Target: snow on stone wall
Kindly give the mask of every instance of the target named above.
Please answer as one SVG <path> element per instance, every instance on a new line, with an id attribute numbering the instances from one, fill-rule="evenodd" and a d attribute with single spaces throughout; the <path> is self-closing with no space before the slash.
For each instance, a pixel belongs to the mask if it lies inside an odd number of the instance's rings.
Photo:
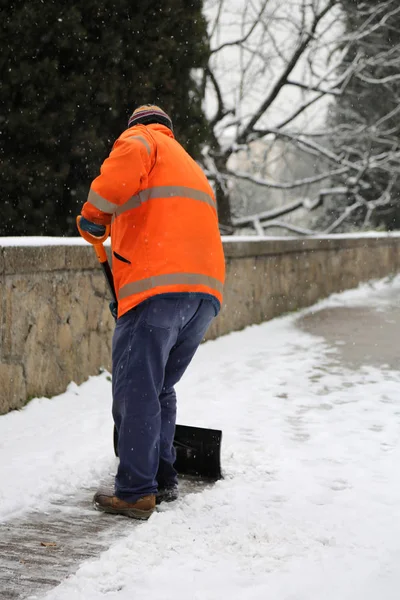
<path id="1" fill-rule="evenodd" d="M 58 240 L 57 244 L 38 238 L 21 238 L 20 246 L 17 239 L 0 238 L 0 305 L 1 309 L 0 350 L 0 414 L 22 406 L 32 397 L 51 396 L 63 392 L 71 381 L 79 384 L 102 368 L 111 369 L 111 341 L 114 324 L 108 309 L 108 295 L 104 277 L 91 248 L 80 243 L 73 245 L 69 240 Z M 225 238 L 224 243 L 227 266 L 224 307 L 208 332 L 207 340 L 309 305 L 332 293 L 355 287 L 361 282 L 400 272 L 400 234 L 366 234 L 313 238 Z"/>

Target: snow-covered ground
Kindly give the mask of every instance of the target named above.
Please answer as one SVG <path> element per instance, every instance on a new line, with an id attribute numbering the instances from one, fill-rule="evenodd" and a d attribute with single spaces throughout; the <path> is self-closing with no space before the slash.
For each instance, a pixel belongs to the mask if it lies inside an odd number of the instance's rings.
<path id="1" fill-rule="evenodd" d="M 302 314 L 329 306 L 368 305 L 379 310 L 385 309 L 386 290 L 400 293 L 400 278 L 336 295 L 306 311 L 288 316 L 203 344 L 179 387 L 179 423 L 223 429 L 222 461 L 225 478 L 200 494 L 189 495 L 155 513 L 147 523 L 126 522 L 126 537 L 109 540 L 110 548 L 97 559 L 85 562 L 75 574 L 47 595 L 46 600 L 132 600 L 145 597 L 154 600 L 397 600 L 400 596 L 400 481 L 400 371 L 368 366 L 352 371 L 340 362 L 339 349 L 296 328 L 296 321 Z M 107 372 L 79 386 L 72 383 L 64 394 L 52 399 L 34 399 L 25 409 L 0 417 L 0 518 L 6 520 L 29 509 L 48 510 L 50 501 L 75 490 L 92 486 L 116 467 L 111 445 L 111 385 Z M 93 519 L 108 518 L 93 511 Z"/>

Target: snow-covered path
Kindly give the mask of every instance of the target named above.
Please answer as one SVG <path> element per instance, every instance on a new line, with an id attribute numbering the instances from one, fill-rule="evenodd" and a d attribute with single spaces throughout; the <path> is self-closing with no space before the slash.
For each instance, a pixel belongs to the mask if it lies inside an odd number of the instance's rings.
<path id="1" fill-rule="evenodd" d="M 333 297 L 310 309 L 203 344 L 179 388 L 179 422 L 223 429 L 222 463 L 225 479 L 200 494 L 190 494 L 163 508 L 147 522 L 139 525 L 126 520 L 124 534 L 110 536 L 108 549 L 93 560 L 84 562 L 76 573 L 46 595 L 46 600 L 128 600 L 145 596 L 157 600 L 321 600 L 398 600 L 400 593 L 400 574 L 397 567 L 400 554 L 400 367 L 386 358 L 399 356 L 398 348 L 386 340 L 399 340 L 398 304 L 400 277 Z M 73 384 L 65 394 L 51 400 L 37 399 L 23 410 L 0 418 L 0 518 L 7 524 L 25 516 L 28 510 L 51 511 L 51 502 L 61 502 L 64 494 L 81 494 L 114 469 L 110 435 L 110 383 L 106 372 L 79 387 Z M 341 307 L 330 326 L 318 327 L 318 316 L 324 308 Z M 93 520 L 114 518 L 93 512 Z M 368 314 L 374 324 L 368 336 Z M 365 321 L 356 325 L 360 309 Z M 32 598 L 43 598 L 32 589 Z M 87 493 L 87 509 L 92 497 Z M 326 337 L 316 337 L 320 330 Z"/>

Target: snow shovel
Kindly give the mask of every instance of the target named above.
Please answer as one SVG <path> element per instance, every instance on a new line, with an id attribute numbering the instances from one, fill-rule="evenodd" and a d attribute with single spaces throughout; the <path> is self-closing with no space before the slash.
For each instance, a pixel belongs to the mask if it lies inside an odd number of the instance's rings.
<path id="1" fill-rule="evenodd" d="M 222 478 L 220 458 L 222 431 L 176 424 L 174 446 L 176 453 L 176 460 L 174 466 L 179 475 L 196 477 L 214 481 Z M 77 216 L 77 227 L 81 236 L 93 246 L 97 257 L 102 267 L 113 301 L 117 304 L 117 300 L 112 273 L 103 243 L 108 237 L 110 233 L 110 227 L 106 226 L 106 231 L 103 236 L 97 237 L 80 228 L 80 216 Z M 114 451 L 118 458 L 118 432 L 114 425 L 113 437 Z"/>
<path id="2" fill-rule="evenodd" d="M 220 452 L 222 433 L 220 430 L 216 430 L 176 424 L 174 446 L 176 453 L 176 459 L 174 466 L 179 475 L 197 477 L 204 479 L 215 481 L 222 478 L 220 462 Z M 114 425 L 114 452 L 118 458 L 118 432 Z"/>

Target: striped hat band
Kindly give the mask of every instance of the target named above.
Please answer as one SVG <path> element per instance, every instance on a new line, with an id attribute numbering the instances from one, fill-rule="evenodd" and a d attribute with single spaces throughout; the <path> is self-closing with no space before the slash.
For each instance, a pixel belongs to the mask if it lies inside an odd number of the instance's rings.
<path id="1" fill-rule="evenodd" d="M 145 105 L 137 108 L 133 113 L 130 118 L 128 122 L 128 128 L 138 124 L 143 124 L 145 125 L 153 123 L 158 123 L 162 124 L 166 126 L 173 131 L 173 127 L 172 122 L 169 116 L 159 107 L 155 105 Z"/>

